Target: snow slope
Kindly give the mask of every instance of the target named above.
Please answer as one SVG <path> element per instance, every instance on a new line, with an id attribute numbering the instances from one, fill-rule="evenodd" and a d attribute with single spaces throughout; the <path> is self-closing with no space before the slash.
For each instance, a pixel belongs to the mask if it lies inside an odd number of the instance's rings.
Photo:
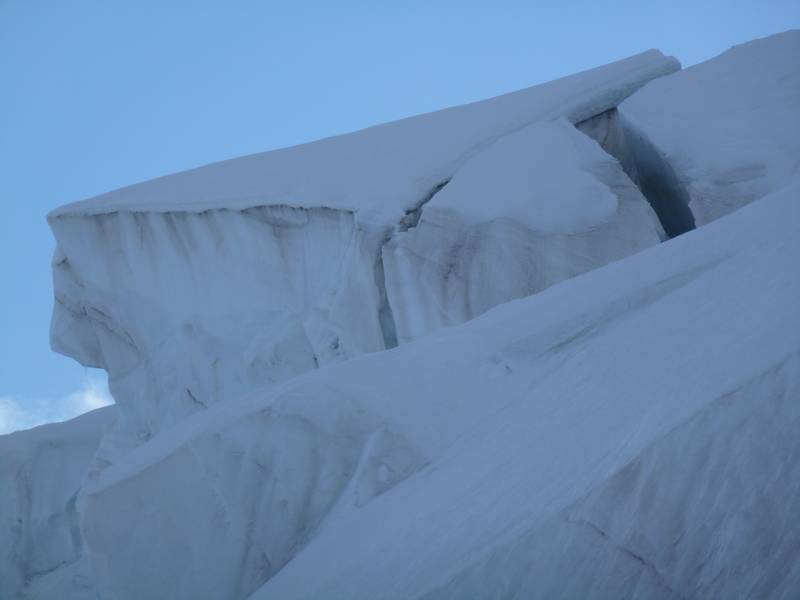
<path id="1" fill-rule="evenodd" d="M 791 597 L 800 586 L 800 445 L 800 287 L 796 267 L 800 254 L 796 132 L 797 76 L 790 68 L 799 33 L 791 32 L 735 48 L 718 58 L 674 75 L 678 63 L 654 51 L 528 90 L 305 145 L 219 163 L 133 186 L 56 210 L 48 217 L 56 238 L 52 347 L 84 364 L 106 368 L 117 405 L 72 421 L 0 438 L 0 504 L 0 596 L 46 599 L 247 598 L 579 598 Z"/>
<path id="2" fill-rule="evenodd" d="M 52 347 L 86 365 L 104 368 L 120 411 L 117 435 L 102 446 L 102 459 L 110 461 L 197 411 L 260 386 L 274 384 L 323 365 L 394 346 L 398 340 L 419 336 L 441 325 L 462 322 L 497 304 L 535 291 L 562 279 L 658 243 L 661 229 L 647 203 L 613 161 L 569 125 L 610 109 L 652 78 L 676 70 L 677 62 L 653 50 L 623 61 L 511 94 L 300 146 L 227 161 L 147 182 L 56 210 L 48 218 L 58 243 L 53 263 L 56 301 L 51 331 Z M 440 197 L 461 207 L 493 205 L 484 259 L 534 246 L 547 274 L 530 273 L 520 282 L 519 260 L 499 275 L 497 287 L 468 310 L 460 310 L 461 297 L 442 321 L 417 320 L 399 299 L 409 293 L 429 313 L 440 300 L 406 286 L 408 275 L 387 276 L 381 250 L 394 234 L 414 227 L 423 203 L 437 204 Z M 519 149 L 519 143 L 542 156 L 546 145 L 558 142 L 565 164 L 547 161 L 554 174 L 528 199 L 519 188 L 532 182 L 529 177 L 510 181 L 492 198 L 471 194 L 460 182 L 487 157 L 504 152 L 519 174 L 527 167 L 525 156 L 507 156 Z M 495 239 L 522 215 L 529 222 L 554 221 L 545 228 L 518 232 L 516 248 Z M 555 197 L 556 173 L 575 180 L 577 185 Z M 472 282 L 453 292 L 464 298 L 493 282 Z M 451 253 L 453 241 L 442 240 L 437 252 Z M 431 195 L 452 178 L 455 190 Z M 397 301 L 403 322 L 394 321 L 393 302 Z M 552 121 L 556 124 L 525 128 L 535 121 Z"/>
<path id="3" fill-rule="evenodd" d="M 306 208 L 324 207 L 347 211 L 358 211 L 361 222 L 395 224 L 434 187 L 451 176 L 471 156 L 496 139 L 533 122 L 565 117 L 575 124 L 614 107 L 650 80 L 678 70 L 678 61 L 653 50 L 611 64 L 498 97 L 393 122 L 299 146 L 229 160 L 127 187 L 55 210 L 50 217 L 97 214 L 123 210 L 200 212 L 217 208 L 236 210 L 265 205 L 283 205 Z"/>
<path id="4" fill-rule="evenodd" d="M 502 303 L 536 293 L 557 282 L 630 255 L 659 242 L 663 230 L 644 197 L 614 159 L 566 120 L 536 123 L 504 137 L 466 163 L 447 184 L 426 203 L 418 225 L 393 237 L 382 251 L 387 293 L 395 323 L 397 338 L 400 344 L 425 335 L 441 327 L 463 323 Z"/>
<path id="5" fill-rule="evenodd" d="M 624 102 L 620 110 L 639 145 L 652 145 L 675 173 L 677 181 L 668 185 L 677 202 L 688 202 L 697 224 L 702 225 L 731 212 L 785 185 L 800 172 L 800 71 L 797 67 L 797 58 L 800 54 L 800 31 L 792 30 L 737 46 L 710 60 L 652 82 Z M 653 168 L 652 177 L 664 178 L 663 168 Z"/>
<path id="6" fill-rule="evenodd" d="M 797 184 L 720 221 L 629 258 L 556 285 L 534 296 L 498 307 L 477 319 L 388 352 L 372 354 L 307 374 L 268 390 L 210 408 L 127 454 L 85 486 L 84 534 L 101 597 L 243 597 L 266 581 L 254 598 L 363 598 L 482 597 L 480 581 L 502 598 L 526 597 L 539 590 L 560 590 L 567 572 L 572 598 L 612 591 L 622 597 L 687 597 L 748 589 L 788 597 L 798 576 L 796 495 L 800 478 L 797 443 L 800 335 L 800 284 L 793 268 L 799 258 Z"/>
<path id="7" fill-rule="evenodd" d="M 314 539 L 252 598 L 381 598 L 680 597 L 793 597 L 800 582 L 800 514 L 796 511 L 800 478 L 800 403 L 800 281 L 794 267 L 800 259 L 800 186 L 795 185 L 725 219 L 653 249 L 553 287 L 535 296 L 499 307 L 472 322 L 389 353 L 367 357 L 316 375 L 328 385 L 362 401 L 425 455 L 427 465 L 367 505 L 331 515 Z"/>
<path id="8" fill-rule="evenodd" d="M 84 592 L 89 599 L 91 588 L 84 570 L 82 578 L 80 563 L 84 555 L 77 503 L 77 495 L 103 433 L 112 424 L 116 412 L 111 406 L 90 412 L 66 422 L 51 424 L 0 436 L 0 549 L 0 599 L 16 598 L 25 591 L 32 598 L 81 598 Z M 55 584 L 55 592 L 50 597 L 42 590 Z M 47 580 L 57 578 L 55 583 Z"/>

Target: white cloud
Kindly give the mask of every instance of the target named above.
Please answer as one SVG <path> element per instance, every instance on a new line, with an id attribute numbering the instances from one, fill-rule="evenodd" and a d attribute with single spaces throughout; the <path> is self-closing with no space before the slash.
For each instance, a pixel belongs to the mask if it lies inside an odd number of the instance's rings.
<path id="1" fill-rule="evenodd" d="M 100 378 L 86 377 L 85 376 L 82 389 L 67 396 L 67 404 L 79 414 L 111 404 L 113 400 L 109 392 L 106 381 Z"/>
<path id="2" fill-rule="evenodd" d="M 81 389 L 62 398 L 50 399 L 22 399 L 9 396 L 0 396 L 0 434 L 26 429 L 46 423 L 67 420 L 81 414 L 114 403 L 104 378 L 93 376 L 86 376 L 83 381 Z"/>

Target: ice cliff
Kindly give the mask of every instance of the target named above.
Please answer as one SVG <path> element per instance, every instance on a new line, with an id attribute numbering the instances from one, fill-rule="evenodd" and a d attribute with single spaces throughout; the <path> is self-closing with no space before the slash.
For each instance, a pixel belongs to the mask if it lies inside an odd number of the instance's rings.
<path id="1" fill-rule="evenodd" d="M 614 64 L 512 94 L 297 147 L 236 159 L 148 182 L 56 210 L 48 217 L 58 243 L 54 264 L 56 301 L 52 330 L 53 347 L 84 364 L 104 368 L 120 411 L 119 434 L 103 455 L 108 460 L 223 398 L 234 398 L 261 385 L 273 384 L 320 366 L 391 347 L 445 325 L 461 323 L 502 302 L 534 293 L 553 283 L 656 244 L 662 229 L 648 204 L 614 160 L 570 125 L 610 110 L 651 79 L 677 70 L 676 61 L 651 51 Z M 507 269 L 492 268 L 497 260 L 507 261 Z M 505 168 L 487 175 L 499 161 Z M 440 238 L 431 252 L 430 235 Z M 407 232 L 419 222 L 419 234 Z"/>
<path id="2" fill-rule="evenodd" d="M 82 363 L 106 369 L 117 405 L 71 421 L 0 437 L 0 475 L 11 485 L 0 496 L 0 596 L 12 598 L 293 598 L 784 597 L 800 588 L 799 431 L 800 327 L 799 237 L 800 74 L 787 57 L 800 54 L 800 32 L 790 32 L 746 44 L 687 70 L 655 51 L 515 93 L 296 147 L 230 160 L 136 185 L 59 209 L 48 215 L 56 240 L 52 346 Z"/>

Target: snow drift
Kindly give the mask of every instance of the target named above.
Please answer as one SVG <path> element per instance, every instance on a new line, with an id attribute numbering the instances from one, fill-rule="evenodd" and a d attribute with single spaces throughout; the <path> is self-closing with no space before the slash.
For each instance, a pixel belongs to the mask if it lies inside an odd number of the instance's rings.
<path id="1" fill-rule="evenodd" d="M 787 185 L 800 171 L 800 73 L 795 59 L 800 53 L 800 31 L 790 31 L 734 47 L 716 58 L 652 82 L 622 104 L 620 108 L 634 144 L 641 149 L 654 148 L 650 157 L 644 156 L 643 173 L 666 203 L 680 210 L 688 203 L 697 225 L 705 224 Z"/>
<path id="2" fill-rule="evenodd" d="M 65 422 L 40 426 L 29 430 L 0 436 L 0 473 L 2 477 L 0 498 L 0 598 L 15 598 L 20 590 L 32 584 L 31 597 L 81 598 L 92 591 L 84 559 L 84 551 L 77 506 L 77 496 L 103 433 L 112 423 L 116 413 L 113 407 L 106 407 Z"/>
<path id="3" fill-rule="evenodd" d="M 147 182 L 56 210 L 48 217 L 57 241 L 52 346 L 82 363 L 107 370 L 116 405 L 69 422 L 0 437 L 0 470 L 9 487 L 0 493 L 0 596 L 44 599 L 251 598 L 583 598 L 790 597 L 800 586 L 800 523 L 795 509 L 800 481 L 800 283 L 794 269 L 800 257 L 797 155 L 798 78 L 789 61 L 800 34 L 791 32 L 744 45 L 686 71 L 656 51 L 519 92 L 309 144 L 223 162 Z"/>
<path id="4" fill-rule="evenodd" d="M 800 286 L 790 267 L 800 259 L 798 185 L 703 229 L 493 310 L 463 326 L 443 331 L 389 352 L 366 355 L 199 413 L 126 455 L 84 486 L 83 532 L 101 597 L 245 597 L 265 581 L 255 598 L 358 598 L 483 597 L 524 598 L 543 589 L 569 596 L 669 597 L 716 596 L 744 588 L 756 596 L 789 594 L 799 575 L 796 501 L 800 374 Z"/>
<path id="5" fill-rule="evenodd" d="M 52 347 L 84 364 L 107 369 L 110 387 L 119 407 L 118 435 L 102 451 L 109 461 L 197 411 L 260 386 L 273 384 L 320 366 L 389 347 L 419 336 L 441 325 L 463 322 L 496 304 L 537 291 L 554 282 L 658 243 L 660 227 L 645 201 L 613 161 L 568 125 L 612 108 L 651 79 L 677 69 L 677 61 L 651 51 L 620 62 L 512 94 L 305 145 L 219 163 L 134 186 L 56 210 L 48 217 L 58 242 L 54 265 L 56 302 L 52 327 Z M 415 318 L 409 301 L 425 316 L 442 302 L 408 286 L 409 270 L 395 254 L 388 270 L 382 261 L 382 248 L 396 232 L 411 227 L 424 203 L 436 204 L 439 196 L 458 199 L 462 208 L 491 204 L 483 261 L 535 247 L 539 263 L 548 269 L 518 282 L 520 258 L 493 281 L 472 281 L 454 290 L 457 297 L 443 319 Z M 498 196 L 482 197 L 439 189 L 450 179 L 455 187 L 487 154 L 518 151 L 538 152 L 554 141 L 562 148 L 563 166 L 552 158 L 539 168 L 560 168 L 524 202 L 529 177 L 507 184 Z M 520 214 L 535 223 L 548 223 L 543 231 L 517 231 L 517 243 L 510 246 L 498 238 Z M 581 182 L 561 197 L 554 188 L 560 175 Z M 460 306 L 480 287 L 489 288 L 467 311 Z M 453 253 L 452 240 L 442 239 L 438 252 Z M 553 126 L 525 127 L 537 121 L 555 121 Z M 512 136 L 517 146 L 497 151 Z M 429 273 L 415 285 L 425 286 L 436 273 Z"/>

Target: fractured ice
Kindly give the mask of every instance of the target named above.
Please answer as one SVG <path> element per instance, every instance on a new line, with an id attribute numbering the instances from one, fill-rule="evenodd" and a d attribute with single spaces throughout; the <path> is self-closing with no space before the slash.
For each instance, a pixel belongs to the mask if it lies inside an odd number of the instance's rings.
<path id="1" fill-rule="evenodd" d="M 58 243 L 54 261 L 53 349 L 107 372 L 116 405 L 66 422 L 0 437 L 0 597 L 53 599 L 240 598 L 584 598 L 791 597 L 800 587 L 800 512 L 795 510 L 800 473 L 800 334 L 799 142 L 800 74 L 790 58 L 800 55 L 800 32 L 789 32 L 743 45 L 687 70 L 655 51 L 515 93 L 296 147 L 230 160 L 135 185 L 56 210 L 48 218 Z"/>

